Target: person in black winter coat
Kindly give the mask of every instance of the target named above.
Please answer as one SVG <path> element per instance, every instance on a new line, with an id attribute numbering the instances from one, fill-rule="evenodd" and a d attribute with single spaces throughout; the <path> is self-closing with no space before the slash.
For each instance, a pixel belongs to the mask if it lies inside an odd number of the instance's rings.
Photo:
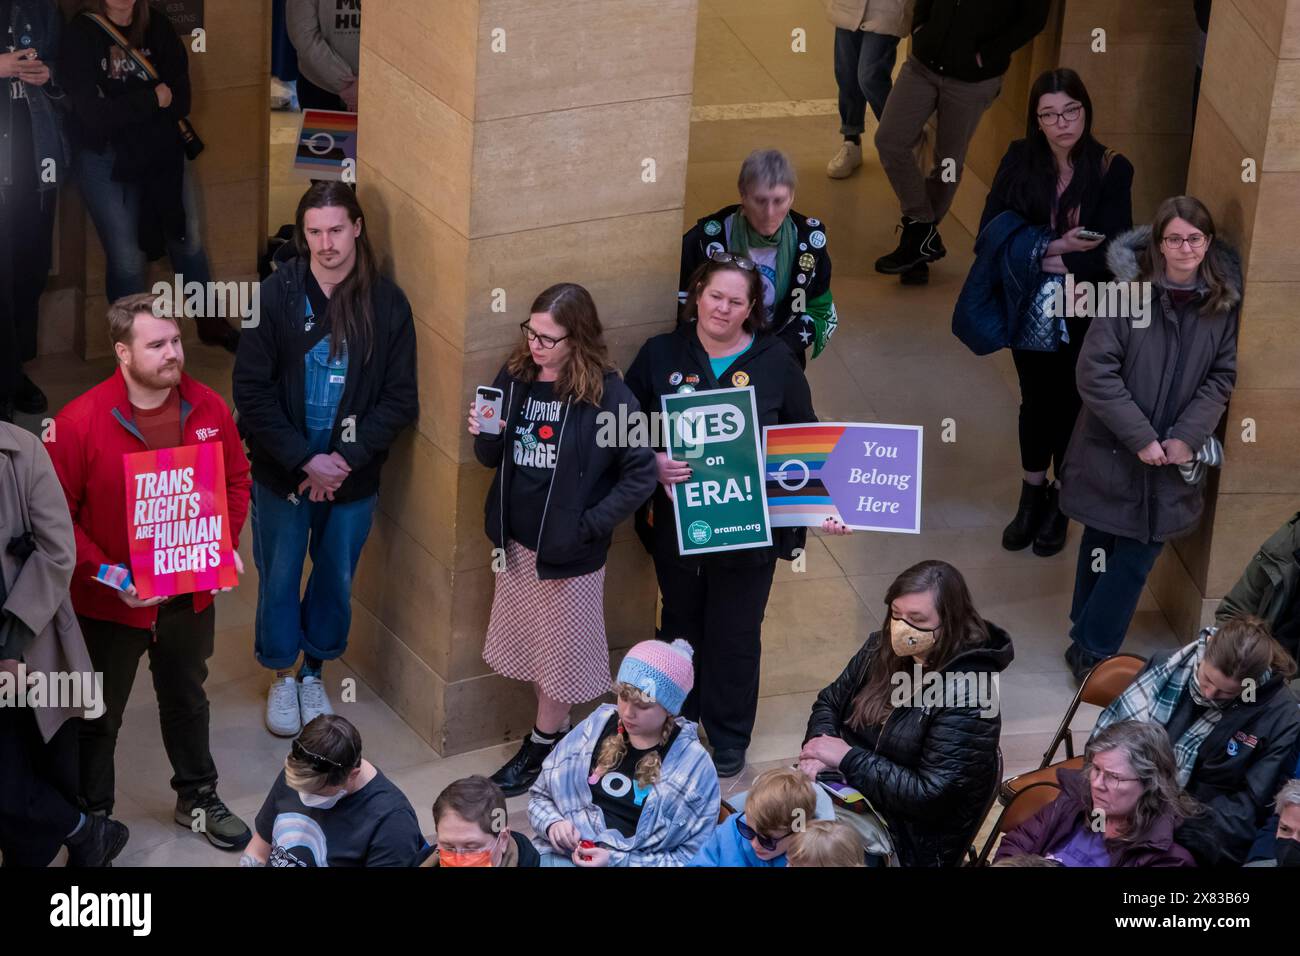
<path id="1" fill-rule="evenodd" d="M 679 554 L 669 485 L 690 480 L 690 463 L 671 461 L 661 449 L 656 456 L 658 484 L 647 507 L 639 516 L 638 531 L 653 557 L 663 601 L 660 632 L 667 638 L 684 637 L 694 648 L 698 680 L 683 710 L 688 719 L 703 722 L 719 776 L 734 776 L 743 769 L 757 710 L 762 623 L 778 556 L 789 559 L 804 542 L 805 529 L 774 528 L 772 546 L 684 557 Z M 649 338 L 628 370 L 627 383 L 643 409 L 658 411 L 664 394 L 744 386 L 753 388 L 759 426 L 817 421 L 808 383 L 794 355 L 766 325 L 761 276 L 751 259 L 718 250 L 687 281 L 688 296 L 676 331 Z M 847 534 L 846 528 L 828 521 L 823 530 Z"/>
<path id="2" fill-rule="evenodd" d="M 1050 226 L 1054 237 L 1045 249 L 1041 264 L 1042 273 L 1072 275 L 1074 283 L 1100 283 L 1112 278 L 1105 258 L 1108 241 L 1132 228 L 1131 190 L 1134 171 L 1132 163 L 1092 138 L 1093 106 L 1085 86 L 1074 70 L 1058 69 L 1041 73 L 1029 94 L 1026 138 L 1011 143 L 1001 162 L 985 204 L 980 230 L 1003 211 L 1012 210 L 1033 226 Z M 1033 545 L 1034 554 L 1051 556 L 1063 549 L 1070 520 L 1059 511 L 1059 480 L 1065 453 L 1082 402 L 1075 383 L 1075 366 L 1090 318 L 1068 314 L 1058 318 L 1063 333 L 1052 351 L 1011 348 L 1020 384 L 1019 437 L 1023 477 L 1018 511 L 1001 536 L 1004 549 L 1015 551 Z M 1104 236 L 1100 239 L 1084 239 L 1079 233 L 1086 229 Z M 1055 465 L 1057 484 L 1047 481 L 1048 468 Z"/>
<path id="3" fill-rule="evenodd" d="M 264 281 L 260 288 L 260 321 L 242 337 L 233 372 L 233 396 L 252 466 L 252 521 L 255 558 L 259 571 L 255 648 L 258 662 L 277 673 L 268 695 L 266 724 L 274 734 L 291 737 L 320 713 L 332 713 L 321 679 L 321 662 L 338 658 L 346 649 L 351 617 L 351 583 L 377 505 L 381 469 L 397 436 L 419 416 L 415 331 L 410 305 L 400 288 L 379 273 L 360 207 L 350 187 L 340 182 L 319 182 L 304 193 L 295 216 L 298 255 Z M 309 551 L 313 568 L 304 595 L 301 591 L 302 566 Z M 292 670 L 301 653 L 304 659 L 296 684 Z"/>
<path id="4" fill-rule="evenodd" d="M 1015 654 L 1007 632 L 978 616 L 961 573 L 943 561 L 924 561 L 902 572 L 885 594 L 886 627 L 870 636 L 837 679 L 819 693 L 809 720 L 798 765 L 811 777 L 831 774 L 862 793 L 888 825 L 899 861 L 904 866 L 956 866 L 978 830 L 999 780 L 997 756 L 1001 725 L 997 691 L 998 674 L 1010 664 Z"/>
<path id="5" fill-rule="evenodd" d="M 486 532 L 494 547 L 495 595 L 482 657 L 499 675 L 532 682 L 537 698 L 536 724 L 514 757 L 490 778 L 510 797 L 528 790 L 560 737 L 571 706 L 603 697 L 612 687 L 604 622 L 603 591 L 606 558 L 614 531 L 650 494 L 654 484 L 654 458 L 648 446 L 636 447 L 617 439 L 606 425 L 639 413 L 637 400 L 610 366 L 596 306 L 583 286 L 562 282 L 540 293 L 521 327 L 523 338 L 493 382 L 502 393 L 501 432 L 486 431 L 477 401 L 471 404 L 468 425 L 478 462 L 496 471 L 485 504 Z"/>
<path id="6" fill-rule="evenodd" d="M 208 284 L 211 269 L 202 240 L 198 193 L 178 124 L 189 115 L 192 103 L 187 49 L 164 11 L 143 0 L 89 0 L 65 29 L 59 75 L 73 106 L 69 128 L 80 191 L 105 252 L 108 301 L 147 291 L 148 262 L 167 254 L 174 270 L 188 283 Z M 201 341 L 235 351 L 239 333 L 220 316 L 197 315 Z M 148 59 L 158 78 L 141 62 Z"/>

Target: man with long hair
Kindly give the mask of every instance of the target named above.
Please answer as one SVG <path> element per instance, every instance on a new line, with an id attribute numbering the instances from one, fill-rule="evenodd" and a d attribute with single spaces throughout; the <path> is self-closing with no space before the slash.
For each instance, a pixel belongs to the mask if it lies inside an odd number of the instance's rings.
<path id="1" fill-rule="evenodd" d="M 394 440 L 418 415 L 415 333 L 410 305 L 399 287 L 379 274 L 360 208 L 352 189 L 340 182 L 317 182 L 301 197 L 296 216 L 296 256 L 261 284 L 262 316 L 241 340 L 233 375 L 234 399 L 253 465 L 252 517 L 255 561 L 260 572 L 255 644 L 257 661 L 276 673 L 268 695 L 266 724 L 274 734 L 291 737 L 319 714 L 333 712 L 321 678 L 322 663 L 344 653 L 350 626 L 350 584 L 376 508 L 381 467 Z M 300 592 L 303 563 L 309 552 L 313 564 L 305 595 Z M 303 657 L 297 680 L 292 668 Z"/>

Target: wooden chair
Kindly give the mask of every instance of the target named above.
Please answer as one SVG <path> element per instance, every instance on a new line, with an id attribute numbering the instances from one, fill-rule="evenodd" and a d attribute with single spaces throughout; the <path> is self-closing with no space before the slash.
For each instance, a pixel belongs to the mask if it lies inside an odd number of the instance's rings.
<path id="1" fill-rule="evenodd" d="M 976 823 L 968 839 L 967 865 L 976 865 L 977 856 L 975 842 L 978 837 L 979 831 L 997 799 L 999 792 L 999 785 L 1004 769 L 1004 761 L 1000 746 L 996 752 L 996 768 L 995 781 Z"/>
<path id="2" fill-rule="evenodd" d="M 1087 703 L 1104 709 L 1123 692 L 1146 663 L 1145 659 L 1132 654 L 1118 654 L 1099 661 L 1086 676 L 1070 704 L 1037 770 L 1022 773 L 1005 780 L 1000 788 L 999 799 L 1006 806 L 1019 790 L 1040 782 L 1055 783 L 1057 768 L 1080 769 L 1083 764 L 1083 756 L 1075 756 L 1071 723 L 1081 703 Z M 1062 744 L 1066 747 L 1067 759 L 1056 764 L 1051 763 Z"/>
<path id="3" fill-rule="evenodd" d="M 1017 828 L 1030 818 L 1043 807 L 1052 802 L 1062 792 L 1057 784 L 1050 782 L 1034 782 L 1017 791 L 1010 801 L 1002 810 L 984 846 L 974 861 L 974 865 L 979 866 L 987 865 L 988 859 L 1001 836 Z"/>

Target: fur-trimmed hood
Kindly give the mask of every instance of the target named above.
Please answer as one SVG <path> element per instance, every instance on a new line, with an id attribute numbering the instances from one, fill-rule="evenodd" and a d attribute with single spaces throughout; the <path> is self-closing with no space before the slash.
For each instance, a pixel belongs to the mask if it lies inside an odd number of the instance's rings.
<path id="1" fill-rule="evenodd" d="M 1141 277 L 1138 258 L 1141 252 L 1149 244 L 1152 226 L 1148 225 L 1139 225 L 1117 236 L 1108 245 L 1106 251 L 1107 265 L 1115 280 L 1125 282 L 1138 281 Z M 1240 305 L 1243 285 L 1239 252 L 1221 236 L 1215 236 L 1207 255 L 1212 256 L 1220 274 L 1224 276 L 1228 291 L 1219 311 L 1231 311 Z"/>

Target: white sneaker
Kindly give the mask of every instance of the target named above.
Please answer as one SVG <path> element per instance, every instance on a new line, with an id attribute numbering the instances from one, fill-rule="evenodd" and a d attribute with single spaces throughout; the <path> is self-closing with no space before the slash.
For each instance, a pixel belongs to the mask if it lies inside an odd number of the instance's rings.
<path id="1" fill-rule="evenodd" d="M 845 139 L 841 145 L 840 149 L 827 166 L 827 174 L 830 178 L 837 179 L 847 178 L 855 170 L 862 165 L 862 146 Z"/>
<path id="2" fill-rule="evenodd" d="M 334 714 L 324 685 L 319 677 L 307 676 L 299 683 L 298 698 L 301 715 L 301 723 L 303 727 L 307 726 L 314 718 L 322 714 Z"/>
<path id="3" fill-rule="evenodd" d="M 301 730 L 298 681 L 291 675 L 273 681 L 268 694 L 265 720 L 268 730 L 275 735 L 287 737 L 296 736 Z"/>

